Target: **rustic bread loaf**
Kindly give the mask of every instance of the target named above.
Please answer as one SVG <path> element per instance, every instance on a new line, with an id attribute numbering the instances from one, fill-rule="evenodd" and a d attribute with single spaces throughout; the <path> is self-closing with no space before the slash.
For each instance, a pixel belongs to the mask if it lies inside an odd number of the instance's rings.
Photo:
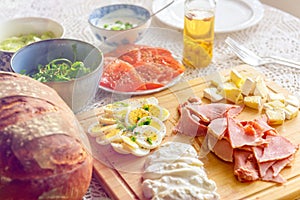
<path id="1" fill-rule="evenodd" d="M 90 183 L 92 171 L 92 157 L 88 150 L 88 143 L 81 128 L 74 114 L 53 89 L 43 84 L 28 77 L 13 73 L 0 71 L 0 199 L 28 199 L 32 200 L 37 199 L 82 199 Z"/>

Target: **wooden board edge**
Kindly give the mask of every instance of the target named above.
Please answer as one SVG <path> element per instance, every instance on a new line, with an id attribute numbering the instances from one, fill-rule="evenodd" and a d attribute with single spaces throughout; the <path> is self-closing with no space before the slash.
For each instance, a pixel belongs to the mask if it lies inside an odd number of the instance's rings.
<path id="1" fill-rule="evenodd" d="M 300 175 L 297 176 L 292 178 L 286 183 L 282 185 L 277 185 L 275 184 L 271 186 L 268 190 L 261 191 L 245 198 L 248 200 L 258 200 L 256 199 L 263 200 L 275 199 L 281 200 L 294 199 L 294 200 L 298 199 L 299 200 L 300 198 Z M 287 193 L 283 193 L 282 190 L 278 190 L 278 187 L 285 187 L 285 191 L 286 190 L 290 191 Z"/>
<path id="2" fill-rule="evenodd" d="M 138 199 L 125 182 L 119 175 L 117 171 L 106 166 L 100 162 L 95 159 L 94 158 L 94 162 L 93 166 L 95 170 L 94 171 L 95 178 L 98 180 L 105 191 L 109 196 L 112 199 L 118 200 L 121 199 Z M 109 185 L 107 181 L 107 180 L 110 179 Z M 112 184 L 116 185 L 114 186 L 116 187 L 112 187 Z"/>

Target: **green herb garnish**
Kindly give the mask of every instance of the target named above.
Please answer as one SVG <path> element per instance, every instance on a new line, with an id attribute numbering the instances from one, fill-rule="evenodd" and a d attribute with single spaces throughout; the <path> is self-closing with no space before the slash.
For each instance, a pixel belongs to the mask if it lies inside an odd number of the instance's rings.
<path id="1" fill-rule="evenodd" d="M 133 131 L 136 127 L 136 125 L 134 125 L 126 127 L 127 130 L 129 131 Z"/>
<path id="2" fill-rule="evenodd" d="M 147 138 L 146 142 L 147 141 L 151 146 L 153 144 L 152 139 L 148 137 Z"/>
<path id="3" fill-rule="evenodd" d="M 135 142 L 136 141 L 136 137 L 134 136 L 132 136 L 130 137 L 131 141 Z"/>
<path id="4" fill-rule="evenodd" d="M 51 62 L 44 66 L 42 65 L 38 65 L 38 72 L 31 75 L 32 78 L 37 80 L 41 82 L 58 81 L 68 81 L 85 75 L 89 73 L 90 72 L 90 68 L 85 67 L 83 62 L 79 61 L 75 61 L 74 63 L 67 59 L 63 58 L 58 58 L 60 59 L 55 59 L 51 61 Z"/>
<path id="5" fill-rule="evenodd" d="M 143 104 L 143 109 L 147 111 L 151 110 L 150 109 L 150 106 L 146 104 L 144 106 Z"/>
<path id="6" fill-rule="evenodd" d="M 136 24 L 133 24 L 129 22 L 125 22 L 125 23 L 120 20 L 115 21 L 113 24 L 104 24 L 102 28 L 109 30 L 127 30 L 133 28 L 137 26 Z"/>
<path id="7" fill-rule="evenodd" d="M 139 123 L 138 122 L 138 126 L 146 125 L 150 125 L 151 123 L 151 118 L 149 117 L 147 118 L 146 119 L 146 120 Z"/>

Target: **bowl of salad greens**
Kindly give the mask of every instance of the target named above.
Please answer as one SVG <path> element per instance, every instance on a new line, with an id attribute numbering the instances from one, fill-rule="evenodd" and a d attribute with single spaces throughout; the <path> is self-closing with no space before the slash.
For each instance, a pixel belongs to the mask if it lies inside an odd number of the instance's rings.
<path id="1" fill-rule="evenodd" d="M 94 9 L 89 16 L 88 20 L 91 30 L 96 38 L 102 42 L 107 42 L 108 45 L 112 46 L 116 46 L 135 43 L 141 39 L 151 23 L 151 15 L 149 10 L 141 6 L 132 4 L 113 4 Z M 106 40 L 111 37 L 115 37 L 113 42 Z"/>
<path id="2" fill-rule="evenodd" d="M 38 17 L 26 17 L 22 18 L 16 18 L 7 20 L 0 23 L 0 70 L 7 71 L 12 71 L 10 64 L 10 60 L 12 56 L 16 51 L 25 46 L 31 43 L 43 40 L 55 38 L 59 38 L 63 37 L 64 31 L 64 27 L 59 23 L 51 19 Z"/>
<path id="3" fill-rule="evenodd" d="M 44 40 L 30 44 L 20 49 L 12 56 L 11 65 L 14 72 L 29 76 L 34 79 L 43 83 L 56 90 L 56 91 L 74 112 L 76 113 L 80 111 L 90 104 L 93 100 L 97 91 L 103 68 L 103 54 L 101 50 L 89 43 L 80 40 L 70 39 L 52 39 L 48 40 Z"/>

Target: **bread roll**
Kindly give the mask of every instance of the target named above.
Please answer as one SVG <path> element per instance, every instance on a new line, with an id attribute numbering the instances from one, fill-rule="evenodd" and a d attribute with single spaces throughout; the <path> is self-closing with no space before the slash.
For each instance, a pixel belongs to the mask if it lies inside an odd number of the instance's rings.
<path id="1" fill-rule="evenodd" d="M 53 89 L 26 76 L 19 75 L 14 73 L 0 71 L 0 199 L 28 199 L 32 200 L 37 199 L 82 199 L 90 183 L 92 172 L 92 159 L 86 137 L 73 113 Z"/>

